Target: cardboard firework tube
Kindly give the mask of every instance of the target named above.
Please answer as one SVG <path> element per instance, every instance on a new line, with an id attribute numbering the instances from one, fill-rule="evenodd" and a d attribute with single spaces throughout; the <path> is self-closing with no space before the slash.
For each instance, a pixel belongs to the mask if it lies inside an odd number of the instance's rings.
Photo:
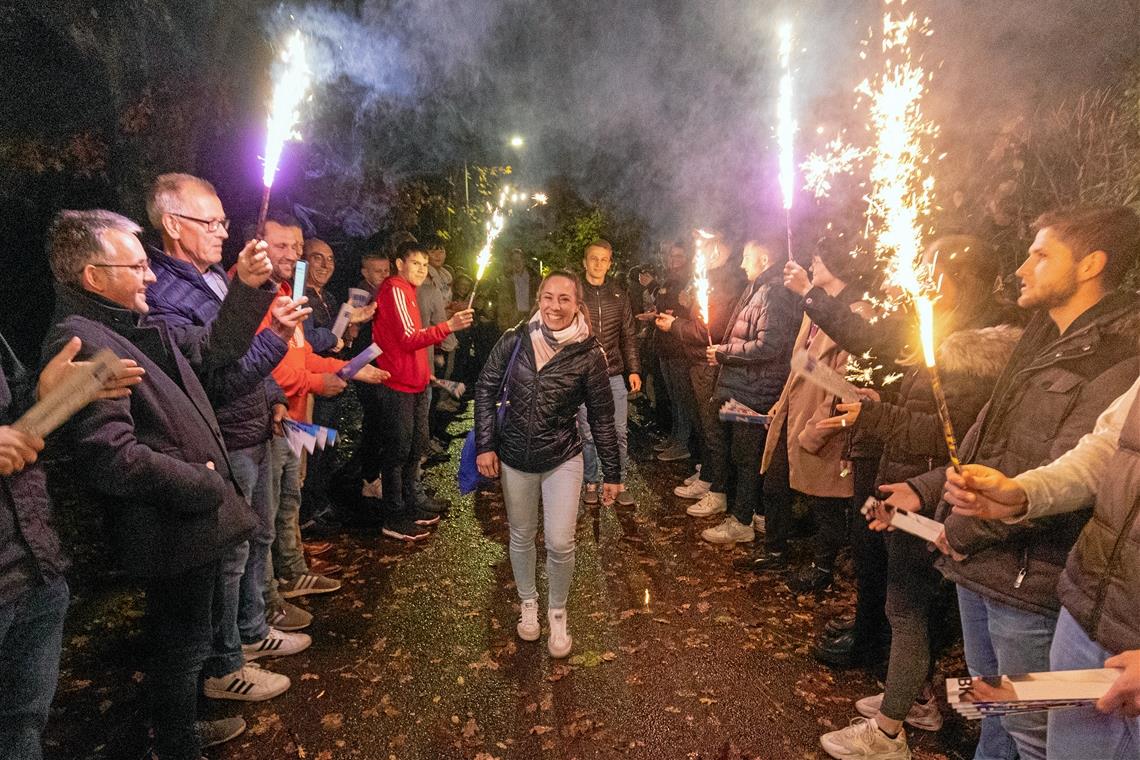
<path id="1" fill-rule="evenodd" d="M 374 342 L 335 373 L 344 380 L 350 380 L 365 367 L 381 355 L 382 351 Z"/>

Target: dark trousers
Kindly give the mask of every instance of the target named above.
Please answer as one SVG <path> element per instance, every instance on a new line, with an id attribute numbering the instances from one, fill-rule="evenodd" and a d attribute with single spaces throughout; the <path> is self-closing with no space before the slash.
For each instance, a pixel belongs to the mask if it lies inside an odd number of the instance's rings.
<path id="1" fill-rule="evenodd" d="M 790 470 L 788 456 L 788 430 L 785 422 L 770 464 L 763 478 L 763 491 L 765 510 L 765 547 L 767 552 L 780 553 L 786 551 L 792 525 L 795 493 L 790 486 Z M 817 526 L 814 555 L 814 561 L 817 567 L 831 571 L 839 549 L 845 544 L 850 498 L 819 497 L 805 494 L 804 499 Z"/>
<path id="2" fill-rule="evenodd" d="M 885 534 L 870 530 L 867 521 L 857 512 L 869 496 L 874 494 L 879 460 L 855 459 L 854 464 L 854 489 L 851 540 L 857 591 L 854 635 L 857 651 L 876 654 L 880 647 L 888 643 L 889 629 L 885 611 L 887 588 L 887 552 L 885 542 Z"/>
<path id="3" fill-rule="evenodd" d="M 702 479 L 713 483 L 712 491 L 724 492 L 727 486 L 724 475 L 727 467 L 728 454 L 724 431 L 719 419 L 719 405 L 713 398 L 719 368 L 703 364 L 689 367 L 689 377 L 697 409 L 696 420 L 702 446 L 701 451 Z M 705 474 L 710 467 L 715 471 L 719 464 L 721 476 L 719 480 L 712 480 L 712 476 Z"/>
<path id="4" fill-rule="evenodd" d="M 381 468 L 383 483 L 383 498 L 386 516 L 391 517 L 411 515 L 414 506 L 414 487 L 419 461 L 427 447 L 428 431 L 429 394 L 425 391 L 418 393 L 407 393 L 394 390 L 383 384 L 376 388 L 387 433 L 381 459 Z"/>
<path id="5" fill-rule="evenodd" d="M 922 540 L 898 531 L 886 538 L 889 557 L 888 586 L 886 594 L 886 613 L 890 622 L 892 636 L 884 699 L 881 709 L 884 715 L 895 720 L 902 720 L 929 680 L 933 669 L 931 626 L 933 621 L 931 613 L 939 599 L 939 588 L 943 577 L 933 566 L 933 557 Z M 938 625 L 945 625 L 946 616 L 941 616 Z"/>
<path id="6" fill-rule="evenodd" d="M 652 397 L 655 423 L 659 431 L 667 434 L 672 428 L 672 416 L 671 401 L 660 360 L 656 351 L 642 351 L 641 356 L 649 358 L 650 376 L 652 384 Z M 652 350 L 657 342 L 651 339 L 646 341 L 646 347 Z"/>
<path id="7" fill-rule="evenodd" d="M 383 444 L 382 437 L 384 430 L 384 418 L 376 386 L 359 382 L 352 382 L 363 411 L 361 435 L 356 450 L 355 455 L 360 465 L 360 473 L 362 478 L 370 482 L 375 480 L 380 474 Z"/>
<path id="8" fill-rule="evenodd" d="M 327 447 L 324 449 L 316 448 L 313 453 L 308 455 L 302 489 L 302 500 L 300 510 L 300 522 L 304 523 L 331 508 L 328 492 L 330 480 L 336 464 L 335 448 Z M 336 429 L 339 406 L 336 398 L 315 396 L 312 423 Z"/>
<path id="9" fill-rule="evenodd" d="M 723 432 L 723 437 L 727 439 L 730 468 L 730 482 L 733 486 L 730 502 L 729 511 L 741 524 L 750 525 L 754 515 L 763 512 L 761 499 L 762 479 L 759 469 L 767 432 L 767 428 L 761 425 L 753 425 L 736 422 L 734 423 L 720 423 Z"/>
<path id="10" fill-rule="evenodd" d="M 31 588 L 9 603 L 0 607 L 0 756 L 8 760 L 38 760 L 42 757 L 41 736 L 46 725 L 58 678 L 63 627 L 68 605 L 69 591 L 64 579 L 60 578 Z"/>
<path id="11" fill-rule="evenodd" d="M 146 586 L 146 608 L 143 624 L 150 652 L 147 679 L 156 754 L 163 760 L 200 760 L 201 749 L 195 726 L 200 675 L 204 661 L 211 651 L 212 626 L 211 613 L 219 565 L 212 563 L 172 577 L 148 579 Z"/>

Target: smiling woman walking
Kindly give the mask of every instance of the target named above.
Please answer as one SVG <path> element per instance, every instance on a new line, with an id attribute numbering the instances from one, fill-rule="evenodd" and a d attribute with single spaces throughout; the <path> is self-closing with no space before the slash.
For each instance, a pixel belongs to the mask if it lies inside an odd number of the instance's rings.
<path id="1" fill-rule="evenodd" d="M 575 530 L 583 473 L 582 443 L 575 420 L 578 407 L 584 402 L 604 474 L 603 502 L 610 505 L 618 494 L 620 478 L 619 450 L 613 421 L 614 407 L 604 351 L 591 332 L 588 317 L 582 308 L 583 290 L 577 275 L 560 271 L 549 274 L 540 285 L 537 312 L 527 321 L 506 332 L 493 349 L 475 388 L 475 417 L 478 470 L 487 478 L 501 477 L 510 531 L 509 555 L 522 608 L 517 631 L 521 639 L 534 642 L 540 635 L 536 581 L 536 540 L 540 497 L 542 502 L 548 585 L 549 653 L 554 657 L 566 657 L 573 643 L 567 629 L 566 604 L 575 562 Z"/>

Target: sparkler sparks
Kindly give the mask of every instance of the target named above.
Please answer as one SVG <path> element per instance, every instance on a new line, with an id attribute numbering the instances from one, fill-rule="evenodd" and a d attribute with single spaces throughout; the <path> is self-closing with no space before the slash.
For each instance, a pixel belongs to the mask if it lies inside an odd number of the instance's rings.
<path id="1" fill-rule="evenodd" d="M 696 231 L 695 240 L 694 271 L 694 285 L 697 303 L 701 318 L 705 325 L 710 347 L 712 345 L 711 332 L 709 325 L 709 293 L 710 287 L 708 279 L 708 264 L 704 249 L 704 242 L 713 239 L 715 235 L 700 229 Z"/>
<path id="2" fill-rule="evenodd" d="M 779 56 L 782 75 L 780 80 L 777 119 L 777 127 L 780 152 L 780 168 L 779 177 L 785 211 L 789 211 L 793 206 L 795 169 L 794 162 L 794 137 L 796 126 L 792 111 L 793 85 L 790 64 L 792 41 L 792 24 L 783 24 L 780 29 L 780 41 Z"/>
<path id="3" fill-rule="evenodd" d="M 849 144 L 838 137 L 825 145 L 822 151 L 810 153 L 800 166 L 804 182 L 804 189 L 812 193 L 815 198 L 826 198 L 832 189 L 831 179 L 838 175 L 851 173 L 856 165 L 868 155 L 868 151 Z"/>
<path id="4" fill-rule="evenodd" d="M 505 224 L 505 217 L 500 207 L 492 210 L 490 219 L 486 223 L 486 237 L 484 245 L 476 257 L 476 275 L 468 305 L 468 309 L 472 306 L 478 285 L 491 261 L 492 247 L 495 241 L 501 232 Z M 500 201 L 508 191 L 504 189 Z"/>
<path id="5" fill-rule="evenodd" d="M 284 67 L 279 78 L 275 83 L 268 117 L 263 176 L 263 198 L 258 223 L 259 236 L 263 234 L 270 193 L 277 171 L 284 145 L 288 140 L 301 138 L 296 129 L 299 118 L 299 108 L 310 86 L 311 76 L 306 60 L 304 40 L 299 30 L 289 38 L 281 57 Z"/>

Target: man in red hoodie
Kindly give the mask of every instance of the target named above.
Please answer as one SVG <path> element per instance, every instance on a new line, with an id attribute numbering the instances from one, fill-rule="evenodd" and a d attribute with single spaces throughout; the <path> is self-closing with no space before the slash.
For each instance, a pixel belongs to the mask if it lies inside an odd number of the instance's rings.
<path id="1" fill-rule="evenodd" d="M 457 312 L 448 320 L 426 328 L 422 327 L 416 292 L 428 274 L 428 255 L 423 245 L 413 241 L 400 243 L 394 255 L 395 274 L 383 281 L 376 295 L 377 307 L 373 323 L 373 341 L 383 350 L 376 364 L 391 375 L 376 389 L 384 419 L 390 431 L 381 456 L 384 512 L 382 534 L 411 542 L 428 536 L 426 526 L 438 521 L 438 515 L 424 512 L 417 506 L 414 485 L 420 458 L 427 447 L 428 427 L 428 396 L 426 391 L 431 375 L 426 347 L 439 344 L 450 334 L 468 328 L 472 323 L 473 310 L 468 309 Z"/>

